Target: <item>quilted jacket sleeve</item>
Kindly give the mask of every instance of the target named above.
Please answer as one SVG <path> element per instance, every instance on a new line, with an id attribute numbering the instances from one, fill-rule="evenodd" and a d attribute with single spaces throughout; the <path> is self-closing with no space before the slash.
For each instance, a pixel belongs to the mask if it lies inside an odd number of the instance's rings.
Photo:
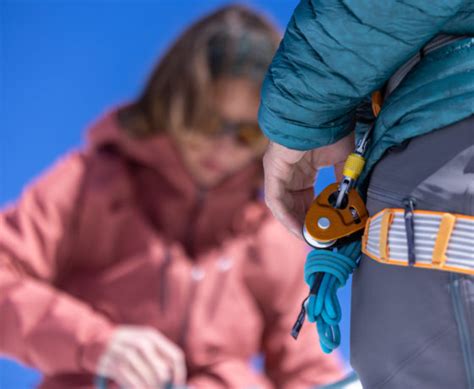
<path id="1" fill-rule="evenodd" d="M 386 1 L 370 0 L 302 0 L 294 11 L 280 46 L 268 71 L 263 87 L 259 118 L 261 128 L 271 140 L 293 149 L 307 150 L 333 143 L 349 133 L 353 128 L 355 110 L 364 97 L 382 86 L 398 67 L 423 47 L 425 43 L 435 36 L 442 28 L 466 3 L 462 0 L 435 0 L 431 1 L 415 0 Z"/>

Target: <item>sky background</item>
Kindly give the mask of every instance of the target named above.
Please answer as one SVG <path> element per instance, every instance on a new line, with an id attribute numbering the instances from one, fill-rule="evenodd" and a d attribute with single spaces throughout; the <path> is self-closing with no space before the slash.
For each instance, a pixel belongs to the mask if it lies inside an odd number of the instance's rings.
<path id="1" fill-rule="evenodd" d="M 202 15 L 229 2 L 219 0 L 0 0 L 0 207 L 18 198 L 25 185 L 41 173 L 64 153 L 81 146 L 85 129 L 102 112 L 117 104 L 134 98 L 143 85 L 146 78 L 159 56 L 176 36 L 191 22 Z M 34 388 L 40 376 L 35 370 L 25 368 L 8 359 L 0 359 L 0 389 L 15 389 Z M 250 0 L 238 2 L 258 8 L 274 20 L 283 30 L 297 4 L 297 0 Z M 341 351 L 347 362 L 349 346 L 349 285 L 340 292 L 344 315 L 342 325 L 343 342 Z M 317 185 L 319 189 L 333 180 L 332 172 L 324 171 Z"/>

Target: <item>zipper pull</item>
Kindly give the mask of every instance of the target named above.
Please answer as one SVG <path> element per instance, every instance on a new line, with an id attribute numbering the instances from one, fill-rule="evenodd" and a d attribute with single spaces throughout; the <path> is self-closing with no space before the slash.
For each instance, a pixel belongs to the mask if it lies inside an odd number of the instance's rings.
<path id="1" fill-rule="evenodd" d="M 408 251 L 408 262 L 409 266 L 413 266 L 416 262 L 415 247 L 415 241 L 414 218 L 414 211 L 416 206 L 416 202 L 414 198 L 410 197 L 403 200 L 404 208 L 405 212 L 404 213 L 405 226 L 406 230 Z"/>

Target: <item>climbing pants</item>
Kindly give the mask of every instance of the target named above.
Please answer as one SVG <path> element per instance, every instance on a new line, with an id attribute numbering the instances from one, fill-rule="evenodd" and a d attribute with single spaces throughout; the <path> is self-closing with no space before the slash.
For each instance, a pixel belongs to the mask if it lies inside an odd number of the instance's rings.
<path id="1" fill-rule="evenodd" d="M 442 271 L 393 266 L 378 263 L 363 254 L 360 265 L 353 275 L 351 319 L 351 364 L 358 374 L 365 389 L 474 389 L 474 277 Z M 390 149 L 374 168 L 369 185 L 367 204 L 370 216 L 386 208 L 404 208 L 404 199 L 413 198 L 418 209 L 474 215 L 474 115 L 462 121 L 414 139 L 402 145 Z"/>

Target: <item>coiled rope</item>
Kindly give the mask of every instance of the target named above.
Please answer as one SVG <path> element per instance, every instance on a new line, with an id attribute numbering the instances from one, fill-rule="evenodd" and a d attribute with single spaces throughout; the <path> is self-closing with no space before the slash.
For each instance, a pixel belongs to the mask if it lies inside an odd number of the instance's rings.
<path id="1" fill-rule="evenodd" d="M 337 290 L 345 285 L 349 277 L 353 272 L 357 266 L 361 253 L 361 242 L 358 240 L 331 250 L 323 249 L 315 249 L 308 254 L 304 269 L 305 275 L 305 281 L 312 290 L 315 282 L 320 283 L 317 291 L 311 291 L 310 295 L 305 304 L 306 308 L 306 314 L 309 321 L 315 323 L 319 336 L 321 348 L 326 353 L 330 353 L 340 345 L 341 336 L 339 325 L 341 318 L 341 310 L 340 303 L 337 296 Z M 318 275 L 320 279 L 316 281 Z"/>

